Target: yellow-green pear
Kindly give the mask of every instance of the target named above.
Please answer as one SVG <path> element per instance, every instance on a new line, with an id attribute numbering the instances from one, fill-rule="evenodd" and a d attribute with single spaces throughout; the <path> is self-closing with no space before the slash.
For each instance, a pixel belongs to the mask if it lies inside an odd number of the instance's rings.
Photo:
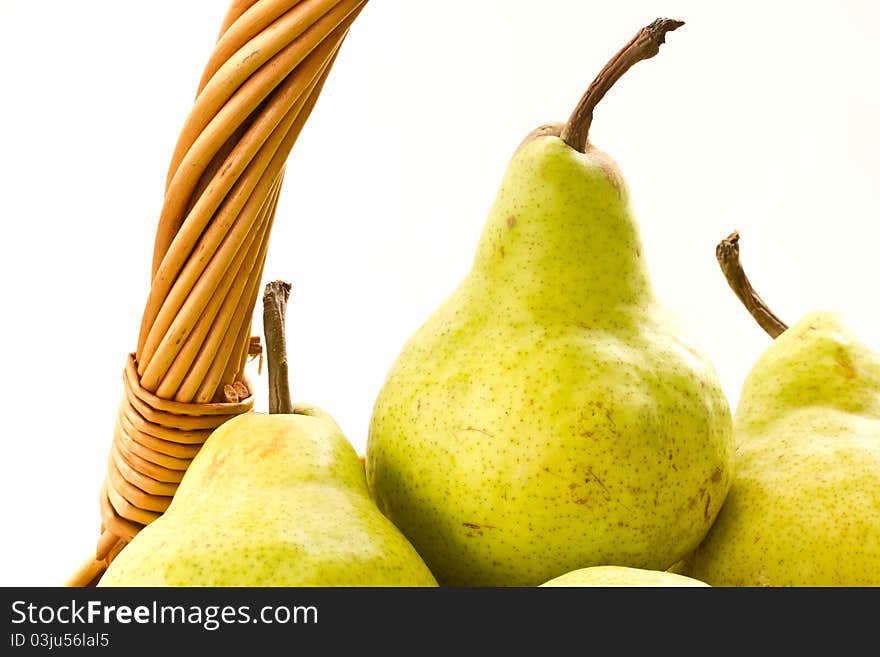
<path id="1" fill-rule="evenodd" d="M 649 279 L 636 220 L 623 177 L 614 161 L 586 139 L 594 105 L 634 62 L 655 55 L 667 32 L 682 23 L 660 18 L 639 33 L 600 73 L 565 126 L 547 126 L 532 133 L 513 155 L 491 208 L 471 270 L 458 287 L 404 345 L 376 398 L 368 434 L 366 462 L 368 485 L 378 505 L 411 541 L 443 586 L 534 586 L 576 568 L 610 563 L 663 570 L 692 550 L 708 530 L 727 493 L 734 459 L 730 410 L 714 368 L 694 338 L 658 301 Z"/>
<path id="2" fill-rule="evenodd" d="M 708 587 L 708 584 L 699 580 L 672 572 L 611 565 L 603 565 L 579 569 L 556 577 L 540 585 L 540 587 Z"/>
<path id="3" fill-rule="evenodd" d="M 675 570 L 718 586 L 880 586 L 880 356 L 860 337 L 842 314 L 829 311 L 809 312 L 789 328 L 771 313 L 752 288 L 739 263 L 738 233 L 719 243 L 718 254 L 732 287 L 774 340 L 758 358 L 744 380 L 734 419 L 734 433 L 737 446 L 735 475 L 726 501 L 705 541 Z"/>
<path id="4" fill-rule="evenodd" d="M 291 405 L 286 397 L 286 374 L 267 329 L 272 414 L 252 412 L 233 418 L 214 430 L 192 462 L 166 512 L 140 531 L 109 565 L 98 586 L 437 586 L 436 580 L 406 538 L 378 509 L 368 493 L 363 464 L 333 418 L 313 405 Z M 267 293 L 278 294 L 278 282 L 268 284 Z"/>

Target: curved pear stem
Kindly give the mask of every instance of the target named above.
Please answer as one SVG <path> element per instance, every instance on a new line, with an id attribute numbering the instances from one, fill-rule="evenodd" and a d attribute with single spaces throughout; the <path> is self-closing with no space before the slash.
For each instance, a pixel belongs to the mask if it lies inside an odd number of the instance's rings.
<path id="1" fill-rule="evenodd" d="M 716 258 L 729 285 L 746 308 L 764 330 L 774 339 L 789 328 L 769 308 L 753 288 L 741 265 L 739 253 L 739 233 L 735 231 L 717 245 L 716 250 Z"/>
<path id="2" fill-rule="evenodd" d="M 611 87 L 637 62 L 655 56 L 659 51 L 660 45 L 665 42 L 665 34 L 685 24 L 683 21 L 665 18 L 658 18 L 649 25 L 639 30 L 629 43 L 622 48 L 603 68 L 584 94 L 559 136 L 571 147 L 580 152 L 585 152 L 588 142 L 588 135 L 592 121 L 594 109 Z"/>
<path id="3" fill-rule="evenodd" d="M 291 288 L 290 284 L 282 281 L 273 281 L 266 285 L 263 297 L 263 321 L 266 344 L 269 396 L 268 402 L 270 414 L 290 414 L 294 412 L 289 386 L 288 363 L 286 350 L 285 319 L 287 304 Z"/>

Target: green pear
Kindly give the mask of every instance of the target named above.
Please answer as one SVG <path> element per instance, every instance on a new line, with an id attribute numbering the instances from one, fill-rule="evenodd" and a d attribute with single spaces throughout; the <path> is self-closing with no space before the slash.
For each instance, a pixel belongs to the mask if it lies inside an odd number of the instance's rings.
<path id="1" fill-rule="evenodd" d="M 381 509 L 409 538 L 443 586 L 533 586 L 576 568 L 610 563 L 663 570 L 693 549 L 709 529 L 727 493 L 734 459 L 730 410 L 713 366 L 690 334 L 656 298 L 647 272 L 637 224 L 623 177 L 613 160 L 586 140 L 592 107 L 629 66 L 656 53 L 665 33 L 682 23 L 661 19 L 641 31 L 598 76 L 565 127 L 547 126 L 532 133 L 511 158 L 488 218 L 470 271 L 458 287 L 403 346 L 377 396 L 369 428 L 365 463 L 370 490 Z"/>
<path id="2" fill-rule="evenodd" d="M 708 587 L 709 585 L 699 580 L 671 572 L 610 565 L 603 565 L 584 568 L 569 572 L 554 578 L 540 585 L 540 587 Z"/>
<path id="3" fill-rule="evenodd" d="M 735 474 L 727 500 L 707 537 L 676 571 L 722 586 L 880 586 L 880 356 L 865 343 L 842 314 L 831 311 L 811 311 L 789 328 L 767 311 L 739 267 L 738 233 L 719 244 L 719 257 L 736 270 L 730 281 L 746 304 L 775 339 L 757 359 L 744 380 L 734 419 L 734 433 L 737 446 Z"/>
<path id="4" fill-rule="evenodd" d="M 224 423 L 211 434 L 192 462 L 166 512 L 140 531 L 110 563 L 98 586 L 437 586 L 436 580 L 406 538 L 379 510 L 368 493 L 363 466 L 355 450 L 331 416 L 314 406 L 283 404 L 283 412 L 243 414 Z M 277 392 L 276 358 L 268 340 L 270 385 Z"/>

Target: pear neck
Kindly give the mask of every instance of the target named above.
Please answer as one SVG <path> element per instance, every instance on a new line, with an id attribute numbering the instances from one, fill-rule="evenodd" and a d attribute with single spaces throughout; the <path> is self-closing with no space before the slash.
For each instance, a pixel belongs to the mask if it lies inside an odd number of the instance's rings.
<path id="1" fill-rule="evenodd" d="M 576 152 L 557 136 L 539 136 L 523 146 L 513 157 L 497 194 L 477 250 L 472 276 L 490 291 L 504 289 L 503 294 L 487 295 L 497 303 L 510 302 L 529 309 L 554 307 L 573 314 L 594 314 L 621 304 L 642 304 L 653 295 L 643 255 L 640 233 L 630 205 L 628 191 L 616 165 L 610 157 L 592 146 L 584 153 Z"/>

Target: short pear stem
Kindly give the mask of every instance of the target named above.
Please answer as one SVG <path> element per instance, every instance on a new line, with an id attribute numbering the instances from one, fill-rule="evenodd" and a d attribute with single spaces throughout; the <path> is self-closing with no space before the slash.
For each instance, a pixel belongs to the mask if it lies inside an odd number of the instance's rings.
<path id="1" fill-rule="evenodd" d="M 739 233 L 735 231 L 717 245 L 716 250 L 716 258 L 729 285 L 746 308 L 762 328 L 774 339 L 787 330 L 788 326 L 779 319 L 769 308 L 754 289 L 744 271 L 740 262 L 739 239 Z"/>
<path id="2" fill-rule="evenodd" d="M 612 86 L 637 62 L 655 56 L 659 51 L 660 45 L 665 42 L 665 34 L 683 25 L 683 21 L 665 18 L 658 18 L 649 25 L 639 30 L 629 43 L 622 48 L 603 68 L 584 94 L 559 136 L 571 147 L 580 152 L 585 152 L 588 144 L 588 136 L 593 116 L 593 110 Z"/>
<path id="3" fill-rule="evenodd" d="M 285 319 L 287 304 L 291 288 L 290 284 L 282 281 L 273 281 L 266 285 L 263 297 L 263 322 L 266 344 L 269 396 L 268 402 L 270 414 L 290 414 L 294 412 L 289 385 L 288 363 L 286 350 Z"/>

